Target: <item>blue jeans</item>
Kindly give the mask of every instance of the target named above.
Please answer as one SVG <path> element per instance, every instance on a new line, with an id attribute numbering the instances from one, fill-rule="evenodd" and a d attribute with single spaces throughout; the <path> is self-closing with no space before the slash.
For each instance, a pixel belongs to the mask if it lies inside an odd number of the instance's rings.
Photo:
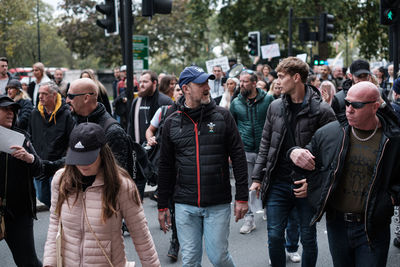
<path id="1" fill-rule="evenodd" d="M 36 192 L 36 195 L 39 201 L 46 205 L 46 206 L 50 208 L 51 202 L 51 184 L 53 177 L 54 176 L 52 176 L 47 179 L 38 180 L 34 179 L 34 184 Z"/>
<path id="2" fill-rule="evenodd" d="M 311 267 L 316 265 L 318 251 L 316 235 L 316 227 L 314 223 L 313 227 L 309 225 L 313 216 L 314 211 L 308 202 L 307 198 L 296 198 L 293 193 L 294 185 L 289 183 L 283 183 L 273 182 L 270 186 L 266 202 L 267 216 L 268 242 L 270 261 L 271 259 L 272 266 L 277 267 L 286 266 L 285 241 L 285 230 L 290 214 L 295 207 L 298 213 L 298 222 L 300 226 L 301 243 L 303 247 L 302 260 L 302 267 Z"/>
<path id="3" fill-rule="evenodd" d="M 182 262 L 182 267 L 200 267 L 202 258 L 202 241 L 204 236 L 205 247 L 209 260 L 214 266 L 227 267 L 235 266 L 231 256 L 228 251 L 228 241 L 230 225 L 231 206 L 229 203 L 207 207 L 200 207 L 183 204 L 175 203 L 175 216 L 179 242 L 181 246 Z"/>
<path id="4" fill-rule="evenodd" d="M 298 245 L 299 240 L 300 228 L 298 222 L 298 213 L 296 208 L 290 212 L 290 213 L 287 224 L 286 231 L 286 241 L 285 245 L 287 252 L 291 253 L 296 252 L 297 252 L 299 246 Z"/>
<path id="5" fill-rule="evenodd" d="M 326 222 L 328 237 L 329 247 L 333 262 L 335 267 L 373 267 L 386 266 L 387 259 L 390 241 L 390 225 L 379 226 L 379 233 L 369 247 L 365 230 L 365 224 L 362 222 L 345 222 L 342 214 L 328 210 L 326 214 Z"/>

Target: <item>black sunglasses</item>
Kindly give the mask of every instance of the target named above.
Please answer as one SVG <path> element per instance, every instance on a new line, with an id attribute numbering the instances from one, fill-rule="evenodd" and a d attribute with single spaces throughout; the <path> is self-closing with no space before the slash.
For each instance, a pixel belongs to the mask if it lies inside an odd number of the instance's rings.
<path id="1" fill-rule="evenodd" d="M 95 94 L 92 92 L 90 93 L 83 93 L 73 94 L 67 93 L 67 97 L 72 100 L 73 99 L 77 96 L 87 95 L 87 94 L 91 95 Z"/>
<path id="2" fill-rule="evenodd" d="M 366 104 L 375 103 L 376 101 L 360 102 L 351 102 L 346 99 L 344 99 L 345 104 L 346 106 L 350 106 L 350 105 L 355 109 L 359 109 L 363 108 Z"/>

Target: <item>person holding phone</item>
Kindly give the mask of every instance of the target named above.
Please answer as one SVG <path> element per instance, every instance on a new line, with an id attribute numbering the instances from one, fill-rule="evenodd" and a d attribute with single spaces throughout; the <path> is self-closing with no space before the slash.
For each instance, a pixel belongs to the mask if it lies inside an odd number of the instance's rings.
<path id="1" fill-rule="evenodd" d="M 311 226 L 309 224 L 313 215 L 313 210 L 307 199 L 307 179 L 301 179 L 293 174 L 292 166 L 286 156 L 287 150 L 295 145 L 303 147 L 308 143 L 316 130 L 326 124 L 336 119 L 333 111 L 327 103 L 322 101 L 319 93 L 312 87 L 306 84 L 309 68 L 307 64 L 295 57 L 290 57 L 281 61 L 276 69 L 278 76 L 276 86 L 281 87 L 282 97 L 272 102 L 268 110 L 265 124 L 263 130 L 259 150 L 252 175 L 253 182 L 250 189 L 261 193 L 262 199 L 267 211 L 268 247 L 272 266 L 285 266 L 286 262 L 285 247 L 285 230 L 288 219 L 293 209 L 297 209 L 299 216 L 301 242 L 303 247 L 302 260 L 302 266 L 312 267 L 316 265 L 318 250 L 315 225 Z"/>

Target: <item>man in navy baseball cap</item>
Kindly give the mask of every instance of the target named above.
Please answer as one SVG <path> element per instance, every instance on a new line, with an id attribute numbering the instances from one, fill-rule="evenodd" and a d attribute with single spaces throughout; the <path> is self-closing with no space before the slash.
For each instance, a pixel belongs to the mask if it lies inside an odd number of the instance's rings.
<path id="1" fill-rule="evenodd" d="M 195 66 L 189 66 L 184 69 L 181 74 L 179 80 L 179 86 L 182 88 L 183 85 L 192 82 L 197 84 L 201 84 L 208 81 L 209 79 L 214 80 L 215 78 L 214 74 L 209 74 L 205 72 L 204 71 L 201 67 Z"/>
<path id="2" fill-rule="evenodd" d="M 209 104 L 211 100 L 210 93 L 210 88 L 208 84 L 208 79 L 215 80 L 215 75 L 206 73 L 203 69 L 197 66 L 191 66 L 185 68 L 182 72 L 179 79 L 179 84 L 185 96 L 185 106 L 188 108 L 194 109 L 201 105 Z"/>

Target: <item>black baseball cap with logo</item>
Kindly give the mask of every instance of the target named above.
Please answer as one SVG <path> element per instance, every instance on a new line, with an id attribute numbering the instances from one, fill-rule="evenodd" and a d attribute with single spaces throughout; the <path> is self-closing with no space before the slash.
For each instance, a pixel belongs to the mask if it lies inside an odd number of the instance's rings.
<path id="1" fill-rule="evenodd" d="M 95 123 L 86 122 L 77 125 L 71 132 L 69 142 L 69 146 L 66 157 L 66 165 L 89 165 L 93 163 L 97 158 L 101 148 L 103 146 L 106 144 L 106 140 L 105 133 L 102 127 Z"/>
<path id="2" fill-rule="evenodd" d="M 353 61 L 351 65 L 350 66 L 350 73 L 355 76 L 357 77 L 361 75 L 362 74 L 370 74 L 370 66 L 368 62 L 364 60 L 360 59 Z"/>

